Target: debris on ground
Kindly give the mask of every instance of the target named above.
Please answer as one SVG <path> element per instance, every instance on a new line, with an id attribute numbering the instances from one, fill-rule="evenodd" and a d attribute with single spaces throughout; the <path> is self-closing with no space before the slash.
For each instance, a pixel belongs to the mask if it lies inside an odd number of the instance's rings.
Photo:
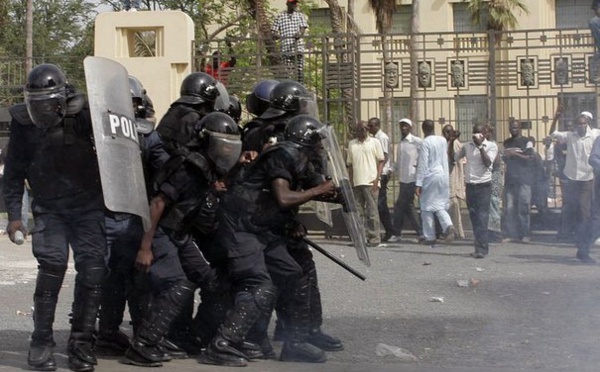
<path id="1" fill-rule="evenodd" d="M 418 361 L 417 357 L 415 356 L 407 350 L 396 346 L 384 344 L 385 343 L 379 343 L 376 347 L 376 355 L 382 357 L 393 356 L 403 361 Z"/>

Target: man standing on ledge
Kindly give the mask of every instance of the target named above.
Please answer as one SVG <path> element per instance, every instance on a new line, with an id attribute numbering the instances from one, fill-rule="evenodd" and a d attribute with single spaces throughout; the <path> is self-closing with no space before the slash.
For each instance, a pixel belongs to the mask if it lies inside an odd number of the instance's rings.
<path id="1" fill-rule="evenodd" d="M 304 42 L 303 37 L 308 25 L 305 14 L 296 11 L 298 0 L 286 0 L 287 10 L 279 14 L 274 21 L 271 30 L 275 39 L 281 39 L 280 48 L 283 60 L 288 67 L 297 69 L 297 81 L 303 84 L 303 64 Z"/>

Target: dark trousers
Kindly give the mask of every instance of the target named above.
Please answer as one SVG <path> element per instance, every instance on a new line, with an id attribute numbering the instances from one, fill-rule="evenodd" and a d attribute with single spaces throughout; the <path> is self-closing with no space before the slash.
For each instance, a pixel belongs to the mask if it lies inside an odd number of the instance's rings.
<path id="1" fill-rule="evenodd" d="M 479 253 L 484 255 L 488 255 L 489 249 L 488 224 L 490 203 L 492 190 L 490 181 L 485 183 L 477 184 L 466 184 L 466 200 L 474 235 L 475 253 Z"/>
<path id="2" fill-rule="evenodd" d="M 560 179 L 560 183 L 562 199 L 561 214 L 560 218 L 559 235 L 564 238 L 572 239 L 575 233 L 577 213 L 577 195 L 572 194 L 571 190 L 574 188 L 570 185 L 573 181 L 565 177 Z"/>
<path id="3" fill-rule="evenodd" d="M 380 188 L 378 196 L 378 211 L 380 219 L 381 225 L 384 227 L 386 236 L 396 235 L 392 222 L 391 215 L 388 206 L 387 197 L 387 193 L 388 189 L 387 187 L 389 180 L 389 175 L 385 174 L 382 174 L 380 180 Z"/>
<path id="4" fill-rule="evenodd" d="M 419 236 L 422 236 L 422 229 L 419 220 L 416 216 L 416 212 L 414 206 L 414 202 L 416 183 L 400 183 L 400 191 L 394 207 L 394 225 L 396 233 L 400 236 L 404 222 L 404 218 L 407 217 L 415 230 Z"/>
<path id="5" fill-rule="evenodd" d="M 93 211 L 69 214 L 51 213 L 34 213 L 34 227 L 31 232 L 33 252 L 41 268 L 57 269 L 66 269 L 69 258 L 69 245 L 72 249 L 75 263 L 75 269 L 79 272 L 81 268 L 86 267 L 89 263 L 100 264 L 104 262 L 107 250 L 106 246 L 104 213 L 102 209 Z"/>
<path id="6" fill-rule="evenodd" d="M 565 185 L 564 190 L 565 194 L 564 198 L 569 198 L 571 210 L 568 212 L 574 217 L 575 225 L 575 243 L 578 249 L 578 254 L 589 254 L 590 246 L 593 242 L 588 242 L 591 238 L 590 231 L 590 223 L 592 198 L 594 185 L 594 180 L 586 181 L 576 181 L 570 180 Z"/>
<path id="7" fill-rule="evenodd" d="M 513 239 L 521 239 L 524 237 L 529 236 L 530 230 L 530 214 L 532 193 L 532 189 L 531 185 L 523 184 L 506 184 L 504 188 L 504 201 L 505 205 L 504 210 L 504 223 L 506 236 Z"/>

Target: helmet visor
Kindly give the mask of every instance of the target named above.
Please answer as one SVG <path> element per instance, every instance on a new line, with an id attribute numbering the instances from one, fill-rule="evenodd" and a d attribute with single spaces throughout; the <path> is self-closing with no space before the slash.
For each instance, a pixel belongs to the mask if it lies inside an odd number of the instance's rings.
<path id="1" fill-rule="evenodd" d="M 306 114 L 318 119 L 318 109 L 317 104 L 315 100 L 312 96 L 301 96 L 298 103 L 299 105 L 299 114 Z"/>
<path id="2" fill-rule="evenodd" d="M 66 100 L 66 91 L 64 88 L 57 91 L 50 92 L 46 91 L 42 92 L 37 92 L 25 91 L 24 93 L 26 106 L 30 117 L 33 123 L 40 128 L 47 128 L 52 127 L 60 123 L 65 116 L 67 107 Z"/>
<path id="3" fill-rule="evenodd" d="M 240 135 L 229 134 L 210 132 L 208 151 L 208 155 L 215 165 L 218 173 L 222 175 L 226 174 L 238 161 L 241 153 L 242 143 Z"/>

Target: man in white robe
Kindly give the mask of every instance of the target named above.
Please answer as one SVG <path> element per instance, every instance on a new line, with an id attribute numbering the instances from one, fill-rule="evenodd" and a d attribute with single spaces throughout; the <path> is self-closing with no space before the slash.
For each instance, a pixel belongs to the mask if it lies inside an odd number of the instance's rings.
<path id="1" fill-rule="evenodd" d="M 451 241 L 454 237 L 455 232 L 452 221 L 447 211 L 449 207 L 450 194 L 449 175 L 447 148 L 447 142 L 445 138 L 434 134 L 434 123 L 430 120 L 425 120 L 422 124 L 422 130 L 425 137 L 420 149 L 418 167 L 417 165 L 416 194 L 420 199 L 420 203 L 423 232 L 425 238 L 425 242 L 431 244 L 435 242 L 435 217 L 437 217 L 442 228 L 446 242 Z"/>

